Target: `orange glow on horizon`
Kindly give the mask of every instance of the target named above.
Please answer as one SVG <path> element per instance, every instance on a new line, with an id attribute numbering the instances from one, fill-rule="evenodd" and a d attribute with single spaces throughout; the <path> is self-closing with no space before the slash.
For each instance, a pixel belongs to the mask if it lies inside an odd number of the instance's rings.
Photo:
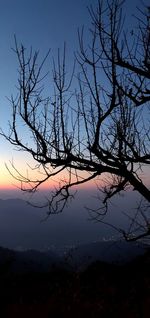
<path id="1" fill-rule="evenodd" d="M 0 183 L 0 191 L 4 190 L 7 191 L 21 191 L 20 183 L 17 184 L 13 183 L 14 184 L 10 183 L 5 182 L 4 184 Z M 77 185 L 70 188 L 73 190 L 94 190 L 95 187 L 96 189 L 96 185 L 94 183 L 90 182 L 80 185 Z M 39 190 L 43 192 L 44 191 L 52 191 L 57 188 L 60 188 L 58 187 L 53 184 L 54 185 L 50 184 L 52 185 L 45 184 L 47 185 L 43 185 L 38 188 Z M 27 187 L 23 187 L 26 189 L 27 189 Z"/>
<path id="2" fill-rule="evenodd" d="M 3 176 L 3 178 L 1 173 L 0 182 L 0 190 L 20 190 L 21 188 L 21 183 L 13 178 L 13 177 L 9 175 L 5 176 Z M 60 186 L 59 181 L 55 180 L 51 180 L 49 179 L 48 181 L 43 183 L 39 186 L 39 190 L 45 191 L 49 190 L 53 190 L 55 188 L 59 188 Z M 77 185 L 73 186 L 72 189 L 88 189 L 92 189 L 96 188 L 96 184 L 95 180 L 93 180 Z M 97 183 L 102 186 L 103 184 L 102 180 Z M 23 188 L 29 188 L 27 184 L 24 184 Z M 61 185 L 66 184 L 61 181 Z"/>
<path id="3" fill-rule="evenodd" d="M 19 175 L 13 168 L 10 163 L 7 170 L 3 160 L 3 163 L 2 161 L 2 157 L 0 161 L 1 168 L 0 175 L 0 190 L 16 190 L 20 191 L 21 183 L 14 178 L 13 177 L 9 172 L 8 170 L 9 168 L 11 173 L 18 177 Z M 21 175 L 34 180 L 42 180 L 43 177 L 44 179 L 43 171 L 38 171 L 37 169 L 33 169 L 28 166 L 26 162 L 23 161 L 22 154 L 19 153 L 18 158 L 15 159 L 14 165 L 18 170 L 18 171 Z M 68 184 L 68 183 L 70 179 L 70 175 L 68 171 L 66 170 L 55 176 L 55 178 L 53 177 L 48 180 L 40 185 L 39 190 L 44 191 L 52 190 L 55 188 L 60 188 L 60 184 L 62 187 L 64 184 Z M 102 178 L 98 177 L 95 179 L 74 186 L 71 188 L 76 190 L 80 189 L 86 190 L 95 190 L 98 184 L 98 187 L 103 187 L 104 183 L 104 176 L 103 174 Z M 78 180 L 81 181 L 91 176 L 85 171 L 78 176 Z M 71 178 L 71 182 L 76 182 L 76 175 L 72 173 Z M 24 183 L 23 188 L 31 188 L 29 184 Z M 35 162 L 33 161 L 29 161 L 31 166 L 35 167 Z M 9 163 L 8 162 L 5 157 L 5 162 Z M 26 158 L 27 162 L 28 162 L 28 158 Z"/>

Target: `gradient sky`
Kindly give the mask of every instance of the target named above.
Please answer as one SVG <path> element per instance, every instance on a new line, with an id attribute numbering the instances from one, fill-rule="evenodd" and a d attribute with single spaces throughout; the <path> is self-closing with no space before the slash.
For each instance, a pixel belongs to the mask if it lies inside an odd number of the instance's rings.
<path id="1" fill-rule="evenodd" d="M 90 26 L 90 19 L 87 7 L 92 3 L 93 7 L 96 6 L 97 0 L 12 0 L 0 0 L 0 39 L 1 43 L 0 48 L 0 125 L 6 132 L 8 125 L 8 119 L 11 119 L 11 108 L 7 98 L 8 97 L 15 92 L 15 86 L 17 82 L 17 65 L 15 55 L 11 49 L 14 45 L 14 33 L 16 36 L 19 43 L 22 42 L 26 48 L 30 48 L 31 44 L 34 49 L 39 49 L 41 57 L 45 55 L 49 48 L 51 48 L 51 56 L 55 56 L 58 47 L 62 49 L 65 40 L 67 44 L 67 49 L 70 55 L 70 60 L 68 65 L 72 65 L 73 52 L 78 48 L 77 31 L 77 27 L 81 28 L 84 24 L 86 27 Z M 4 140 L 0 137 L 0 147 L 1 151 L 0 160 L 0 189 L 10 187 L 13 181 L 5 167 L 5 163 L 8 163 L 13 157 L 17 167 L 25 169 L 25 163 L 31 160 L 30 159 L 27 154 L 17 152 Z M 128 23 L 132 20 L 130 18 L 132 13 L 135 13 L 135 8 L 143 1 L 137 0 L 125 0 L 125 11 Z M 149 1 L 147 0 L 143 2 L 148 5 Z"/>

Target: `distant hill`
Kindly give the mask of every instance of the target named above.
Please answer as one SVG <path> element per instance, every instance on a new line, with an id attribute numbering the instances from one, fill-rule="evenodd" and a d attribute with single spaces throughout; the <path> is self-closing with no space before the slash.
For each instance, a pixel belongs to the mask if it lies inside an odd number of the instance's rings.
<path id="1" fill-rule="evenodd" d="M 100 261 L 108 263 L 121 264 L 126 263 L 132 260 L 136 257 L 144 254 L 148 246 L 140 242 L 128 242 L 121 240 L 123 241 L 115 241 L 111 240 L 113 241 L 103 241 L 91 243 L 90 244 L 80 245 L 79 246 L 68 251 L 66 255 L 66 259 L 68 259 L 69 264 L 74 268 L 81 268 L 81 269 L 86 267 L 90 264 L 97 261 Z"/>
<path id="2" fill-rule="evenodd" d="M 21 199 L 8 199 L 4 200 L 0 199 L 0 245 L 12 249 L 32 249 L 43 250 L 54 246 L 60 249 L 67 245 L 68 246 L 87 243 L 98 240 L 108 234 L 108 228 L 104 228 L 100 223 L 96 224 L 88 220 L 89 216 L 86 210 L 79 208 L 79 200 L 74 205 L 70 205 L 68 209 L 65 209 L 63 213 L 58 215 L 52 215 L 47 219 L 46 209 L 41 209 L 33 207 L 25 201 Z M 109 234 L 111 237 L 111 232 Z"/>
<path id="3" fill-rule="evenodd" d="M 50 250 L 46 252 L 43 252 L 35 250 L 17 251 L 1 247 L 0 248 L 0 270 L 2 270 L 7 274 L 13 273 L 40 272 L 47 272 L 53 268 L 64 268 L 72 270 L 82 270 L 86 268 L 91 264 L 97 261 L 99 261 L 111 264 L 123 264 L 128 262 L 132 260 L 136 257 L 144 254 L 146 250 L 146 246 L 141 243 L 128 243 L 124 241 L 118 241 L 116 242 L 112 241 L 104 242 L 102 241 L 89 244 L 79 246 L 75 248 L 67 250 L 64 255 L 60 256 L 56 253 Z"/>
<path id="4" fill-rule="evenodd" d="M 146 247 L 141 243 L 130 243 L 123 241 L 103 241 L 99 239 L 93 239 L 93 237 L 97 238 L 99 231 L 102 235 L 101 229 L 99 224 L 95 224 L 87 221 L 85 215 L 80 210 L 74 211 L 67 210 L 61 215 L 52 215 L 46 222 L 41 222 L 46 215 L 46 211 L 34 208 L 25 201 L 20 199 L 10 199 L 4 200 L 0 199 L 0 246 L 7 247 L 10 249 L 0 248 L 0 264 L 1 268 L 14 272 L 20 271 L 46 271 L 54 265 L 65 266 L 74 269 L 84 268 L 93 262 L 97 261 L 102 261 L 112 263 L 123 263 L 129 261 L 135 257 L 144 253 Z M 73 248 L 67 247 L 69 246 L 76 246 Z M 78 242 L 75 241 L 78 237 Z M 63 254 L 65 250 L 65 255 Z"/>
<path id="5" fill-rule="evenodd" d="M 3 271 L 6 275 L 14 273 L 20 274 L 18 273 L 39 272 L 47 272 L 53 268 L 62 267 L 63 267 L 63 260 L 57 255 L 53 252 L 50 251 L 46 253 L 41 253 L 43 252 L 33 250 L 21 251 L 21 252 L 8 249 L 1 247 L 0 248 L 0 272 Z"/>

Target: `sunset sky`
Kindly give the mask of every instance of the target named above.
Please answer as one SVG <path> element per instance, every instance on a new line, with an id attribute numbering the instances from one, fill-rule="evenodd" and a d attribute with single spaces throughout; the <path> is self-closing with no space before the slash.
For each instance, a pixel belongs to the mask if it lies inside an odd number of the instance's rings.
<path id="1" fill-rule="evenodd" d="M 0 0 L 0 69 L 0 126 L 4 131 L 8 131 L 8 120 L 11 120 L 11 107 L 7 98 L 16 93 L 17 73 L 17 64 L 16 57 L 12 49 L 14 46 L 14 34 L 17 37 L 18 43 L 22 42 L 26 48 L 30 49 L 31 45 L 35 50 L 40 50 L 40 55 L 42 58 L 51 47 L 51 52 L 50 56 L 55 56 L 58 48 L 62 48 L 64 41 L 66 41 L 70 59 L 67 64 L 72 66 L 73 56 L 73 52 L 78 49 L 77 29 L 85 25 L 85 28 L 90 26 L 90 19 L 87 7 L 92 3 L 93 7 L 96 7 L 97 0 L 28 0 Z M 0 154 L 0 189 L 13 187 L 14 180 L 12 178 L 9 174 L 4 164 L 8 164 L 13 159 L 17 167 L 23 171 L 26 171 L 26 163 L 30 162 L 30 157 L 24 153 L 18 152 L 5 140 L 1 136 L 0 141 L 1 156 Z M 139 0 L 133 1 L 129 0 L 125 0 L 125 12 L 128 23 L 132 13 L 135 13 L 135 8 L 142 2 Z M 150 1 L 146 0 L 143 2 L 148 5 Z"/>

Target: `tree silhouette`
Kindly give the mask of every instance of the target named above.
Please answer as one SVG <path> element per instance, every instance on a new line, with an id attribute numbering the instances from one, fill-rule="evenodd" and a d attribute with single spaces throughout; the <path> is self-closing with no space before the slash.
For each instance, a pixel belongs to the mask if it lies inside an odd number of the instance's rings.
<path id="1" fill-rule="evenodd" d="M 40 179 L 34 180 L 23 175 L 13 166 L 16 178 L 21 181 L 21 190 L 34 192 L 45 181 L 59 175 L 65 170 L 66 179 L 60 179 L 59 187 L 53 192 L 47 203 L 49 210 L 49 214 L 61 212 L 72 196 L 71 188 L 97 178 L 103 180 L 107 177 L 107 181 L 102 188 L 99 184 L 98 189 L 103 192 L 102 200 L 104 210 L 100 207 L 95 213 L 96 218 L 101 218 L 107 211 L 109 202 L 111 198 L 130 188 L 138 192 L 143 199 L 144 205 L 139 204 L 135 217 L 129 215 L 130 221 L 129 233 L 122 232 L 126 239 L 133 240 L 150 234 L 150 224 L 148 216 L 150 197 L 150 190 L 146 184 L 144 172 L 150 164 L 150 127 L 149 123 L 150 99 L 150 8 L 139 9 L 135 20 L 135 28 L 128 31 L 124 22 L 124 17 L 122 13 L 123 1 L 114 0 L 110 1 L 99 1 L 96 10 L 91 5 L 89 12 L 91 19 L 91 27 L 89 31 L 89 44 L 84 39 L 85 28 L 78 32 L 79 44 L 79 49 L 75 56 L 76 65 L 69 79 L 67 71 L 66 54 L 65 44 L 63 54 L 58 50 L 58 57 L 53 63 L 53 78 L 50 84 L 55 89 L 50 92 L 50 97 L 44 97 L 44 82 L 43 67 L 49 53 L 39 65 L 38 62 L 38 52 L 32 52 L 27 56 L 24 46 L 15 42 L 15 52 L 17 56 L 19 65 L 18 92 L 17 98 L 11 97 L 11 102 L 13 109 L 13 118 L 10 128 L 10 134 L 5 137 L 14 145 L 31 154 L 36 162 L 35 169 L 44 169 Z M 18 126 L 18 120 L 24 124 L 32 140 L 25 141 Z"/>

